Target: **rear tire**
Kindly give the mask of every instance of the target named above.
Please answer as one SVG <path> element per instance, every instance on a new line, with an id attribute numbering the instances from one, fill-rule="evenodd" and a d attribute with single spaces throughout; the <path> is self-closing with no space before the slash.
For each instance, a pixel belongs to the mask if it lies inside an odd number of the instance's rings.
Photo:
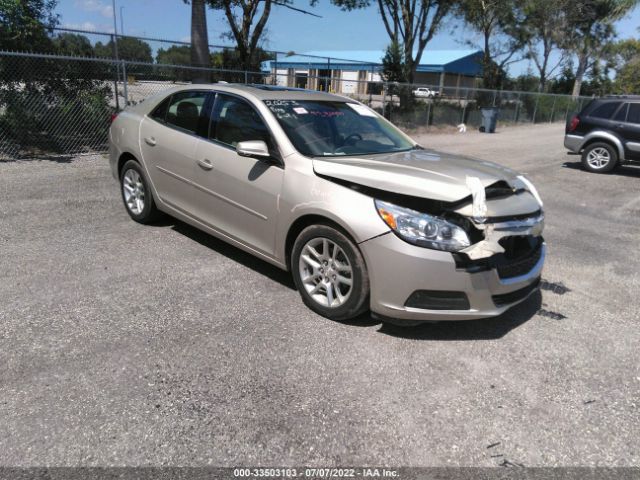
<path id="1" fill-rule="evenodd" d="M 300 233 L 293 246 L 291 258 L 291 269 L 294 282 L 305 304 L 316 313 L 332 320 L 342 321 L 352 319 L 367 311 L 369 306 L 369 280 L 364 258 L 355 244 L 342 232 L 328 225 L 313 225 L 306 228 Z"/>
<path id="2" fill-rule="evenodd" d="M 602 142 L 597 142 L 589 145 L 585 148 L 582 154 L 582 164 L 585 170 L 595 173 L 609 173 L 618 165 L 618 155 L 616 149 L 608 143 Z"/>
<path id="3" fill-rule="evenodd" d="M 129 160 L 123 166 L 120 173 L 120 189 L 125 208 L 130 217 L 135 221 L 142 224 L 148 224 L 157 220 L 161 215 L 155 204 L 149 185 L 149 183 L 143 169 L 135 160 Z"/>

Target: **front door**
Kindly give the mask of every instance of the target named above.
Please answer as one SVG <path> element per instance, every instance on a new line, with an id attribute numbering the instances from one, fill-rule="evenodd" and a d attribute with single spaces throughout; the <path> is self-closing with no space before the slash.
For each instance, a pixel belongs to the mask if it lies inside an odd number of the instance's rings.
<path id="1" fill-rule="evenodd" d="M 193 179 L 197 185 L 196 194 L 195 214 L 211 226 L 249 246 L 269 255 L 274 254 L 275 230 L 277 221 L 278 203 L 284 172 L 282 166 L 253 158 L 239 156 L 234 148 L 241 141 L 264 140 L 277 157 L 277 148 L 263 119 L 249 102 L 239 97 L 218 93 L 213 106 L 208 139 L 199 141 L 196 150 L 196 172 Z"/>

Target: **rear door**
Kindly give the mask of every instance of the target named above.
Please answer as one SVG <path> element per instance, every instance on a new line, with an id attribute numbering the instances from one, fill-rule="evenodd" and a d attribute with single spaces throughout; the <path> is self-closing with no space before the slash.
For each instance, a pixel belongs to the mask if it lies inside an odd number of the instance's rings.
<path id="1" fill-rule="evenodd" d="M 589 130 L 599 129 L 611 132 L 615 134 L 617 130 L 616 127 L 617 122 L 614 120 L 614 116 L 619 109 L 623 105 L 623 101 L 606 101 L 595 103 L 594 105 L 587 114 L 583 127 L 586 127 L 588 122 Z"/>
<path id="2" fill-rule="evenodd" d="M 640 160 L 640 103 L 629 103 L 626 120 L 624 127 L 625 151 L 627 158 L 635 160 Z"/>
<path id="3" fill-rule="evenodd" d="M 208 117 L 205 107 L 210 94 L 206 91 L 182 91 L 174 94 L 163 102 L 149 115 L 144 117 L 140 129 L 140 144 L 144 164 L 159 197 L 166 204 L 187 214 L 193 206 L 194 197 L 191 183 L 198 137 L 207 130 Z"/>
<path id="4" fill-rule="evenodd" d="M 267 126 L 260 114 L 246 99 L 229 94 L 217 93 L 212 110 L 208 139 L 199 141 L 196 150 L 196 172 L 194 178 L 198 185 L 196 193 L 196 215 L 210 225 L 236 239 L 264 253 L 273 254 L 279 197 L 285 171 L 281 163 L 240 156 L 236 153 L 236 145 L 241 141 L 260 140 L 267 142 L 275 160 L 279 155 L 277 147 Z"/>

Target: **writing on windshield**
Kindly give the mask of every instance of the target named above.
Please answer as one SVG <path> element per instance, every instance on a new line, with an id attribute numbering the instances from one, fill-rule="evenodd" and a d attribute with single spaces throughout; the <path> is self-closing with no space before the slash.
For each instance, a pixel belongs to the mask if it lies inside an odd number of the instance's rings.
<path id="1" fill-rule="evenodd" d="M 412 149 L 413 145 L 402 133 L 379 117 L 369 108 L 357 103 L 328 101 L 288 100 L 264 100 L 267 106 L 274 115 L 297 150 L 305 156 L 338 156 L 386 153 Z"/>

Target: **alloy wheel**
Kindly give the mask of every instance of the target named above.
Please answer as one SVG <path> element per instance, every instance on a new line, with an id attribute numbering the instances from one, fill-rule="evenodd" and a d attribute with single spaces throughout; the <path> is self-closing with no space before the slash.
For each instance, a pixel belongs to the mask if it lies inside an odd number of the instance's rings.
<path id="1" fill-rule="evenodd" d="M 145 203 L 145 189 L 140 175 L 135 169 L 128 169 L 123 176 L 123 184 L 122 186 L 126 204 L 129 211 L 135 215 L 140 215 L 144 209 Z"/>
<path id="2" fill-rule="evenodd" d="M 313 300 L 324 307 L 335 308 L 344 304 L 351 294 L 353 285 L 353 270 L 350 262 L 344 251 L 338 244 L 327 238 L 313 238 L 305 244 L 301 251 L 299 259 L 299 274 L 305 289 Z"/>
<path id="3" fill-rule="evenodd" d="M 601 147 L 597 147 L 590 151 L 587 155 L 587 162 L 592 168 L 597 169 L 601 169 L 605 167 L 609 164 L 611 160 L 611 156 L 609 152 L 606 148 Z"/>

